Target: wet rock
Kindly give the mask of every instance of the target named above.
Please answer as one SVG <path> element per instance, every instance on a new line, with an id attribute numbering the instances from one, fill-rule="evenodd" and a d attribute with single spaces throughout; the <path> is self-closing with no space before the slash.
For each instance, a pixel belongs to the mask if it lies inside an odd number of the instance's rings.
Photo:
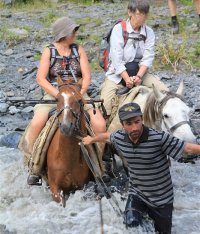
<path id="1" fill-rule="evenodd" d="M 6 92 L 6 96 L 8 97 L 12 97 L 15 96 L 15 93 L 12 91 L 8 92 Z"/>
<path id="2" fill-rule="evenodd" d="M 12 55 L 14 51 L 11 49 L 9 49 L 5 51 L 4 54 L 4 55 L 8 56 Z"/>
<path id="3" fill-rule="evenodd" d="M 9 32 L 14 34 L 20 38 L 22 38 L 20 39 L 24 38 L 28 36 L 28 31 L 24 29 L 16 28 L 12 28 L 8 29 Z"/>
<path id="4" fill-rule="evenodd" d="M 6 135 L 1 137 L 0 140 L 0 146 L 5 146 L 11 148 L 17 148 L 18 145 L 21 137 L 22 135 L 21 133 L 17 132 L 14 132 L 10 133 Z"/>
<path id="5" fill-rule="evenodd" d="M 37 84 L 31 84 L 29 90 L 30 91 L 36 90 L 35 89 L 39 86 Z"/>
<path id="6" fill-rule="evenodd" d="M 0 92 L 0 99 L 2 99 L 6 97 L 6 96 L 5 92 L 1 91 Z"/>
<path id="7" fill-rule="evenodd" d="M 7 18 L 11 18 L 12 16 L 13 15 L 9 12 L 2 12 L 1 15 L 1 17 Z"/>
<path id="8" fill-rule="evenodd" d="M 9 107 L 9 105 L 5 103 L 0 103 L 0 113 L 6 113 Z"/>
<path id="9" fill-rule="evenodd" d="M 10 106 L 9 109 L 9 113 L 12 115 L 17 113 L 21 111 L 15 107 L 17 106 Z"/>
<path id="10" fill-rule="evenodd" d="M 20 111 L 23 113 L 29 113 L 33 111 L 33 107 L 31 106 L 27 106 L 29 107 L 26 107 Z"/>
<path id="11" fill-rule="evenodd" d="M 0 64 L 0 74 L 3 74 L 6 70 L 6 66 L 4 64 Z"/>

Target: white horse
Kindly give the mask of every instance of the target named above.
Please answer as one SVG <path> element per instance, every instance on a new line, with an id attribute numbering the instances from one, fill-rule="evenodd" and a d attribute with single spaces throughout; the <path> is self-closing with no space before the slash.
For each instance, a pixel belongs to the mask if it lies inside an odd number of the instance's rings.
<path id="1" fill-rule="evenodd" d="M 134 102 L 138 103 L 141 107 L 143 114 L 144 124 L 149 127 L 168 132 L 172 134 L 178 138 L 183 140 L 187 142 L 196 142 L 196 138 L 192 131 L 189 118 L 190 114 L 190 109 L 183 100 L 183 96 L 184 86 L 182 81 L 177 89 L 176 93 L 168 92 L 164 91 L 162 92 L 158 90 L 154 87 L 152 92 L 149 88 L 139 86 L 141 87 L 137 87 L 138 90 L 136 95 L 131 96 L 131 92 L 127 95 L 123 97 L 123 99 L 120 103 L 119 107 L 129 102 Z M 121 127 L 118 115 L 116 115 L 113 119 L 107 131 L 114 131 Z"/>

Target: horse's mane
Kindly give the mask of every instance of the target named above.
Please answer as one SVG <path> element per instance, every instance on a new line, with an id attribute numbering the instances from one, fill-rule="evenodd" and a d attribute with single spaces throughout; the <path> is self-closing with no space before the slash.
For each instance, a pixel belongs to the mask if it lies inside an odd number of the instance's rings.
<path id="1" fill-rule="evenodd" d="M 146 104 L 144 109 L 143 116 L 144 124 L 149 127 L 154 127 L 152 128 L 160 129 L 161 125 L 161 119 L 162 115 L 161 111 L 162 105 L 163 105 L 167 102 L 161 103 L 157 101 L 153 91 L 152 91 L 147 98 Z M 180 99 L 184 102 L 184 101 L 183 97 L 175 93 L 168 91 L 163 91 L 161 92 L 167 96 L 167 97 L 172 98 L 176 97 Z"/>
<path id="2" fill-rule="evenodd" d="M 159 104 L 156 99 L 154 93 L 155 92 L 151 92 L 148 96 L 146 102 L 143 114 L 143 117 L 144 125 L 148 127 L 152 127 L 156 128 L 160 127 L 160 121 L 158 122 L 159 118 L 160 120 L 159 106 L 158 106 Z"/>
<path id="3" fill-rule="evenodd" d="M 69 89 L 73 90 L 76 94 L 77 96 L 77 98 L 82 99 L 82 96 L 80 92 L 81 87 L 79 83 L 74 83 L 74 81 L 72 80 L 66 80 L 68 81 L 64 81 L 63 84 L 59 85 L 59 90 L 68 88 Z"/>

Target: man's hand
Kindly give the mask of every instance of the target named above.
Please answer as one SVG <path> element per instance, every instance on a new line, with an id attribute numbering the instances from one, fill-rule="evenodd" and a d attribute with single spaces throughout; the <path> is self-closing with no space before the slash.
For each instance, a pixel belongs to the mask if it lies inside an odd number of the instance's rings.
<path id="1" fill-rule="evenodd" d="M 137 86 L 141 85 L 142 81 L 140 77 L 136 76 L 132 76 L 134 77 L 131 77 L 131 79 L 134 85 Z"/>
<path id="2" fill-rule="evenodd" d="M 82 141 L 84 145 L 88 145 L 94 143 L 92 141 L 92 137 L 88 135 L 89 136 L 84 137 L 82 140 Z"/>

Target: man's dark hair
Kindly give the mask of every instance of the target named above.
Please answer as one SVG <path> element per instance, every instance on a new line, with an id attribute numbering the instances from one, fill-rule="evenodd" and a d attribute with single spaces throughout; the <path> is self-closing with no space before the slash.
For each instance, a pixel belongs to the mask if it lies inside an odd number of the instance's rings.
<path id="1" fill-rule="evenodd" d="M 128 10 L 132 11 L 130 12 L 135 12 L 137 10 L 142 13 L 147 14 L 149 13 L 150 5 L 149 6 L 149 1 L 147 0 L 129 0 L 128 6 Z"/>

